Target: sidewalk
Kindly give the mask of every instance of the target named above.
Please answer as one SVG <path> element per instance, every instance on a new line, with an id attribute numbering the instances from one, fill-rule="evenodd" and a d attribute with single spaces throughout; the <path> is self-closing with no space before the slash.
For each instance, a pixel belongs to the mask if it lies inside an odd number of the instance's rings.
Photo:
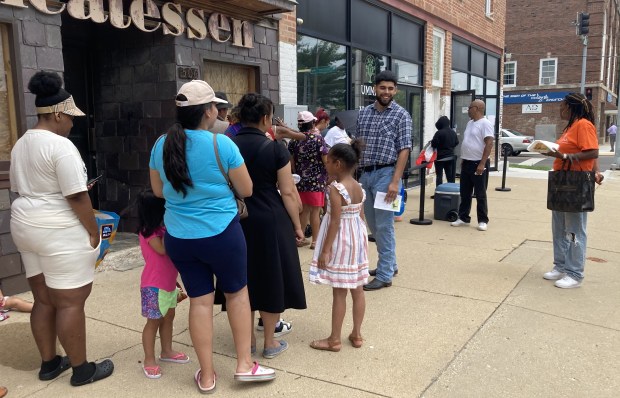
<path id="1" fill-rule="evenodd" d="M 349 311 L 343 330 L 343 349 L 337 354 L 309 349 L 309 341 L 327 336 L 330 327 L 331 289 L 306 283 L 307 311 L 287 311 L 283 316 L 294 324 L 292 333 L 285 337 L 291 348 L 280 357 L 271 360 L 255 359 L 278 370 L 276 381 L 260 385 L 239 384 L 233 380 L 234 348 L 225 312 L 214 316 L 214 355 L 218 378 L 216 396 L 225 397 L 424 397 L 620 397 L 620 210 L 620 171 L 608 172 L 604 184 L 596 190 L 596 211 L 589 215 L 586 279 L 580 289 L 561 290 L 541 277 L 552 265 L 550 213 L 546 208 L 546 178 L 521 178 L 509 171 L 506 185 L 511 192 L 494 191 L 501 185 L 501 172 L 493 172 L 489 184 L 489 230 L 481 233 L 473 227 L 452 228 L 448 222 L 434 220 L 431 226 L 414 226 L 405 221 L 396 224 L 399 273 L 391 288 L 366 293 L 367 309 L 363 327 L 364 347 L 356 350 L 344 342 L 352 323 Z M 26 314 L 12 313 L 10 319 L 0 323 L 0 384 L 9 387 L 9 397 L 118 397 L 199 396 L 192 378 L 198 366 L 188 333 L 187 300 L 178 307 L 175 328 L 175 347 L 188 352 L 192 360 L 188 365 L 162 364 L 163 376 L 160 380 L 146 380 L 141 369 L 142 352 L 139 283 L 141 268 L 129 264 L 136 247 L 129 244 L 97 273 L 92 294 L 86 305 L 89 359 L 113 358 L 116 368 L 113 377 L 78 389 L 69 386 L 70 371 L 51 383 L 37 381 L 39 361 Z M 418 218 L 419 188 L 409 192 L 409 202 L 403 219 Z M 426 191 L 425 218 L 433 218 L 432 186 Z M 312 252 L 306 247 L 299 250 L 305 278 Z M 371 243 L 371 263 L 376 262 L 376 246 Z"/>

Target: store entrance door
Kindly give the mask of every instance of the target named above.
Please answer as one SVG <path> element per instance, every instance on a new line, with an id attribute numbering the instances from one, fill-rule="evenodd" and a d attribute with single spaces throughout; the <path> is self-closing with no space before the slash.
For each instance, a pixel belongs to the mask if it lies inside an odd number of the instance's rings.
<path id="1" fill-rule="evenodd" d="M 410 187 L 420 185 L 420 170 L 416 170 L 407 175 L 407 172 L 415 162 L 423 145 L 422 140 L 423 128 L 423 111 L 422 88 L 418 87 L 399 85 L 397 93 L 394 98 L 397 103 L 402 106 L 410 113 L 412 120 L 412 148 L 408 162 L 405 171 L 404 180 L 406 187 Z"/>
<path id="2" fill-rule="evenodd" d="M 450 119 L 452 124 L 452 128 L 456 131 L 459 143 L 455 149 L 455 153 L 457 157 L 456 162 L 456 173 L 460 175 L 460 164 L 461 144 L 463 141 L 464 133 L 466 126 L 470 119 L 468 113 L 468 107 L 475 98 L 475 91 L 471 90 L 467 91 L 451 92 L 451 115 Z"/>
<path id="3" fill-rule="evenodd" d="M 89 179 L 98 176 L 96 156 L 95 134 L 94 127 L 95 123 L 94 106 L 93 63 L 92 45 L 90 41 L 92 36 L 89 24 L 67 17 L 63 16 L 62 37 L 63 41 L 64 83 L 65 88 L 73 97 L 76 104 L 86 115 L 85 117 L 76 117 L 73 121 L 74 125 L 68 137 L 78 149 L 86 166 Z M 98 194 L 98 189 L 89 190 L 94 209 L 99 207 Z"/>

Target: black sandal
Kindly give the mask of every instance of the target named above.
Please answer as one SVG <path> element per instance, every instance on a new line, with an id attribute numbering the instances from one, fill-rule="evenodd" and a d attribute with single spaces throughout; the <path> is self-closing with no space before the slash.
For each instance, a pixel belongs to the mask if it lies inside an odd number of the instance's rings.
<path id="1" fill-rule="evenodd" d="M 112 374 L 114 370 L 114 364 L 110 359 L 106 359 L 99 363 L 95 363 L 95 371 L 93 375 L 89 379 L 82 381 L 78 382 L 74 381 L 72 376 L 70 383 L 73 387 L 81 386 L 95 382 L 102 379 L 106 378 Z"/>
<path id="2" fill-rule="evenodd" d="M 71 367 L 71 363 L 67 355 L 61 358 L 60 363 L 57 368 L 49 372 L 44 373 L 40 371 L 38 376 L 41 381 L 47 381 L 52 380 L 59 376 L 63 372 Z"/>

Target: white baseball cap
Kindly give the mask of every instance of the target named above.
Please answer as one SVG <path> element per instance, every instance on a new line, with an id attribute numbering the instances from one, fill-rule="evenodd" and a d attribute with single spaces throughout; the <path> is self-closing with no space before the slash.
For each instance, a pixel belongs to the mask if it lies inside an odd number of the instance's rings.
<path id="1" fill-rule="evenodd" d="M 211 86 L 207 82 L 200 80 L 193 80 L 182 85 L 177 95 L 183 95 L 188 99 L 185 101 L 176 100 L 176 106 L 182 107 L 212 103 L 216 103 L 227 104 L 227 101 L 216 97 L 215 93 Z"/>
<path id="2" fill-rule="evenodd" d="M 301 122 L 305 123 L 313 121 L 316 121 L 317 119 L 311 112 L 307 111 L 302 111 L 298 113 L 298 121 Z"/>

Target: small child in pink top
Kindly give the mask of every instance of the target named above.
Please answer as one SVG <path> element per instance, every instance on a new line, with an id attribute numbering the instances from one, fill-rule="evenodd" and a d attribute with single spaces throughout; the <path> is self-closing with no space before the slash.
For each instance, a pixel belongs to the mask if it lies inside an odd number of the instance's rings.
<path id="1" fill-rule="evenodd" d="M 141 193 L 138 197 L 137 206 L 139 218 L 139 226 L 138 230 L 140 246 L 145 261 L 145 265 L 141 278 L 141 292 L 142 314 L 147 320 L 142 336 L 143 347 L 145 355 L 143 366 L 144 373 L 147 378 L 156 379 L 161 377 L 161 369 L 156 361 L 154 351 L 156 335 L 159 329 L 161 348 L 160 361 L 178 363 L 189 363 L 189 358 L 186 354 L 172 350 L 172 340 L 173 324 L 178 293 L 176 283 L 178 272 L 174 265 L 166 253 L 163 239 L 166 231 L 162 225 L 165 208 L 165 200 L 157 197 L 150 190 Z"/>

